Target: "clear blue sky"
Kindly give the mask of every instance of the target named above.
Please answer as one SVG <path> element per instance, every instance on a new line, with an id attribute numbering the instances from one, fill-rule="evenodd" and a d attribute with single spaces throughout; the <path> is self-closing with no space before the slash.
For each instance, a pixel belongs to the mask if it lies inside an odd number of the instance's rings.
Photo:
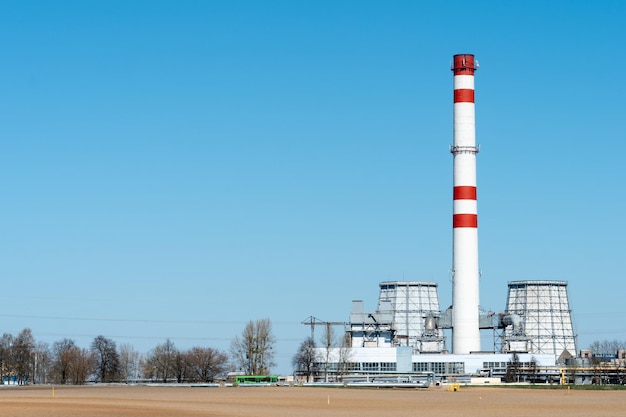
<path id="1" fill-rule="evenodd" d="M 37 340 L 51 343 L 68 336 L 85 348 L 100 333 L 145 353 L 169 337 L 182 350 L 198 344 L 226 350 L 250 319 L 270 318 L 277 340 L 277 372 L 290 373 L 290 359 L 311 329 L 299 323 L 311 315 L 330 322 L 348 320 L 352 299 L 364 299 L 367 308 L 375 310 L 380 280 L 422 280 L 438 282 L 442 308 L 450 304 L 452 160 L 452 77 L 449 64 L 454 53 L 474 53 L 482 66 L 476 74 L 480 262 L 482 307 L 499 312 L 505 308 L 508 281 L 532 279 L 567 280 L 580 348 L 596 340 L 626 340 L 624 272 L 626 223 L 624 78 L 626 2 L 575 2 L 253 1 L 5 1 L 0 4 L 0 270 L 3 303 L 0 331 L 14 334 L 29 326 Z"/>

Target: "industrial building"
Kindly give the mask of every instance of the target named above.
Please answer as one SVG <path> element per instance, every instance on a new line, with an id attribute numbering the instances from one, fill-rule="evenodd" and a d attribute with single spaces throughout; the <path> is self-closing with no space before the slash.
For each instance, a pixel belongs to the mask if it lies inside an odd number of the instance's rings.
<path id="1" fill-rule="evenodd" d="M 363 301 L 353 301 L 349 322 L 328 324 L 343 324 L 344 336 L 339 347 L 317 348 L 319 360 L 311 377 L 328 381 L 361 375 L 433 375 L 445 380 L 475 376 L 504 378 L 512 370 L 522 370 L 536 379 L 551 383 L 555 379 L 564 380 L 564 362 L 576 357 L 577 345 L 565 281 L 514 281 L 508 283 L 508 299 L 503 312 L 480 312 L 479 303 L 478 227 L 476 157 L 479 151 L 475 136 L 474 75 L 479 65 L 472 54 L 460 54 L 453 57 L 453 115 L 454 143 L 449 147 L 453 158 L 453 202 L 452 225 L 453 234 L 452 273 L 453 287 L 452 306 L 443 311 L 440 306 L 437 283 L 428 281 L 381 281 L 377 310 L 365 311 Z M 481 347 L 481 330 L 492 330 L 494 342 L 488 350 Z M 452 333 L 449 348 L 446 333 Z M 307 324 L 316 325 L 314 317 Z"/>
<path id="2" fill-rule="evenodd" d="M 534 369 L 537 378 L 547 382 L 560 379 L 560 365 L 564 366 L 566 360 L 575 356 L 576 347 L 565 281 L 522 281 L 510 282 L 507 309 L 501 313 L 479 312 L 478 328 L 493 331 L 494 342 L 491 349 L 459 354 L 450 353 L 447 349 L 444 330 L 454 331 L 452 307 L 442 311 L 439 307 L 437 284 L 433 282 L 401 281 L 386 281 L 380 283 L 378 307 L 375 311 L 365 311 L 363 300 L 353 301 L 349 322 L 332 324 L 344 326 L 343 346 L 331 348 L 327 353 L 325 348 L 318 348 L 319 358 L 329 358 L 316 364 L 318 379 L 336 381 L 348 375 L 413 374 L 433 374 L 442 379 L 459 378 L 474 376 L 505 377 L 514 360 L 521 369 Z M 309 325 L 325 323 L 307 321 Z M 539 372 L 551 368 L 553 372 Z"/>

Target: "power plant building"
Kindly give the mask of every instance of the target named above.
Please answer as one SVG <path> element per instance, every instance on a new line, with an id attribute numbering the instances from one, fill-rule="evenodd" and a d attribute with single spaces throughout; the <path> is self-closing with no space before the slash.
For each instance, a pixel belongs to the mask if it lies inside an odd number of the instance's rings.
<path id="1" fill-rule="evenodd" d="M 452 69 L 454 77 L 453 98 L 454 113 L 453 122 L 454 142 L 450 149 L 453 156 L 452 273 L 453 289 L 451 306 L 443 311 L 440 306 L 437 283 L 429 281 L 381 281 L 377 310 L 365 311 L 363 301 L 353 301 L 350 319 L 345 325 L 341 346 L 330 349 L 318 348 L 319 356 L 328 359 L 317 364 L 317 370 L 323 369 L 325 377 L 363 373 L 428 373 L 452 377 L 463 375 L 503 374 L 513 359 L 523 365 L 539 367 L 552 367 L 576 355 L 577 348 L 567 291 L 567 283 L 563 281 L 509 281 L 509 292 L 505 310 L 501 313 L 481 313 L 479 305 L 478 220 L 477 202 L 476 157 L 479 150 L 475 136 L 475 105 L 474 76 L 479 64 L 471 54 L 454 55 Z M 484 351 L 481 347 L 481 329 L 493 331 L 494 337 L 493 349 Z M 451 333 L 451 354 L 448 348 L 444 330 Z"/>

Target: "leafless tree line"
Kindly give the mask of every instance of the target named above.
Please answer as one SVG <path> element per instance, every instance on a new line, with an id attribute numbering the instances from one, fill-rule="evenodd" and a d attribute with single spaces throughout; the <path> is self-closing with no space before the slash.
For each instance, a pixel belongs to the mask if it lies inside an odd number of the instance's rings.
<path id="1" fill-rule="evenodd" d="M 213 382 L 229 371 L 240 371 L 247 374 L 269 374 L 274 363 L 273 358 L 273 346 L 275 341 L 269 319 L 248 322 L 241 335 L 232 340 L 230 357 L 223 351 L 210 347 L 195 346 L 186 350 L 178 349 L 170 339 L 142 355 L 129 344 L 117 345 L 115 341 L 102 335 L 95 337 L 88 349 L 79 347 L 73 339 L 65 338 L 51 344 L 37 342 L 28 327 L 15 336 L 5 333 L 0 340 L 0 384 L 83 384 L 87 382 L 129 382 L 136 381 L 175 382 Z"/>
<path id="2" fill-rule="evenodd" d="M 590 344 L 589 349 L 592 351 L 593 355 L 614 355 L 620 350 L 626 349 L 626 341 L 621 341 L 614 339 L 616 340 L 609 340 L 595 341 Z"/>
<path id="3" fill-rule="evenodd" d="M 296 374 L 307 379 L 308 381 L 312 381 L 316 378 L 323 378 L 324 382 L 328 382 L 330 377 L 338 378 L 347 373 L 351 362 L 349 334 L 345 334 L 337 336 L 333 328 L 327 324 L 321 337 L 319 349 L 314 338 L 309 337 L 302 341 L 296 353 L 292 358 L 292 364 L 294 367 Z M 331 352 L 335 351 L 335 357 L 331 359 Z"/>

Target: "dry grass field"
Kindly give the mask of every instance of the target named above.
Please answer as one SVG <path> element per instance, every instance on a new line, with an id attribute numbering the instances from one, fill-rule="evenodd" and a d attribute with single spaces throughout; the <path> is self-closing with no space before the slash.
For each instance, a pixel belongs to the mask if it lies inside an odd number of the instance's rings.
<path id="1" fill-rule="evenodd" d="M 626 416 L 626 391 L 547 390 L 485 387 L 463 387 L 457 392 L 450 392 L 440 387 L 424 389 L 375 389 L 280 387 L 247 387 L 231 388 L 119 386 L 54 387 L 54 397 L 51 387 L 0 387 L 0 417 L 100 417 L 104 416 L 127 417 L 197 416 L 300 417 L 334 416 L 351 417 L 457 416 L 471 417 L 562 416 L 573 417 L 604 416 Z"/>

